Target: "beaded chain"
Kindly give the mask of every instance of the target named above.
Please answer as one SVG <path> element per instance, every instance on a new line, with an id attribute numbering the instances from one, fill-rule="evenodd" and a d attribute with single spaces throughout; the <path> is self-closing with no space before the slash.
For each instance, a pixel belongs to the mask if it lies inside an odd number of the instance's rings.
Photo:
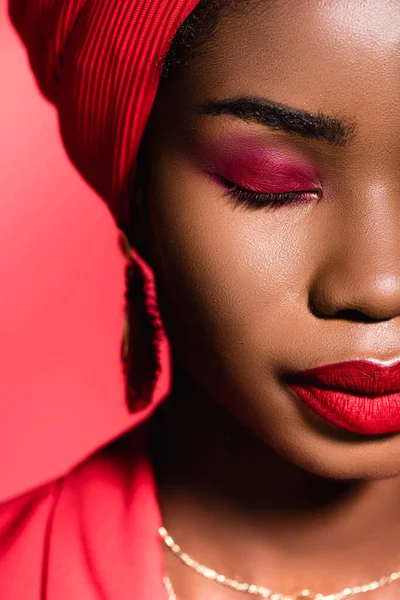
<path id="1" fill-rule="evenodd" d="M 350 597 L 369 592 L 390 584 L 400 579 L 400 571 L 393 572 L 389 575 L 360 586 L 348 587 L 343 589 L 338 592 L 326 595 L 321 593 L 312 594 L 308 589 L 304 589 L 295 595 L 288 595 L 276 592 L 264 587 L 253 584 L 239 582 L 238 580 L 229 578 L 203 565 L 181 550 L 180 547 L 168 533 L 164 527 L 160 527 L 159 533 L 165 545 L 187 566 L 202 576 L 209 580 L 215 581 L 234 590 L 270 600 L 344 600 Z M 164 582 L 168 595 L 168 600 L 177 600 L 175 592 L 169 577 L 165 577 Z"/>

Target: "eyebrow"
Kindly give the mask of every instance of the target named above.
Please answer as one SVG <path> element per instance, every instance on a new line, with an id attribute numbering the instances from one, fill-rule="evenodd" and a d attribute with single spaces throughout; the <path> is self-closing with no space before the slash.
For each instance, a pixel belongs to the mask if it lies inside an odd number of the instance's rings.
<path id="1" fill-rule="evenodd" d="M 338 146 L 345 146 L 354 136 L 356 128 L 356 123 L 342 120 L 334 116 L 326 115 L 320 112 L 314 113 L 299 109 L 263 98 L 245 96 L 220 100 L 209 100 L 201 104 L 197 112 L 201 115 L 209 115 L 213 116 L 230 115 L 248 122 L 254 122 L 274 130 L 278 130 L 297 135 L 303 138 L 309 138 L 326 141 L 330 144 Z"/>

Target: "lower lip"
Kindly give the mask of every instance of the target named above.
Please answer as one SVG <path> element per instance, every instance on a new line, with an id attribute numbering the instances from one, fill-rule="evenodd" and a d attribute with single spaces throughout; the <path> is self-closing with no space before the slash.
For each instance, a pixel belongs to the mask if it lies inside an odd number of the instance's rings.
<path id="1" fill-rule="evenodd" d="M 360 434 L 373 435 L 379 435 L 400 432 L 400 393 L 396 393 L 366 397 L 335 390 L 328 390 L 306 385 L 289 384 L 289 386 L 306 405 L 325 420 L 343 429 Z"/>

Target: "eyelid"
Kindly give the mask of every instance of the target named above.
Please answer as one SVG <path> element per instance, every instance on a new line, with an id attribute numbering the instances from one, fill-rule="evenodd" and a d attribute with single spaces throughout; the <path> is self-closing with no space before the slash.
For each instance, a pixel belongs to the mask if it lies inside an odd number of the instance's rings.
<path id="1" fill-rule="evenodd" d="M 279 187 L 285 183 L 298 189 L 320 185 L 320 178 L 319 165 L 313 157 L 296 152 L 292 149 L 277 147 L 260 146 L 259 148 L 248 147 L 248 142 L 243 141 L 243 146 L 237 146 L 230 148 L 231 144 L 222 148 L 209 149 L 203 164 L 206 170 L 218 174 L 222 174 L 228 179 L 232 180 L 245 187 L 249 187 L 250 183 L 259 187 Z"/>
<path id="2" fill-rule="evenodd" d="M 251 186 L 247 186 L 239 184 L 221 175 L 216 176 L 220 182 L 227 187 L 237 188 L 247 192 L 252 192 L 260 194 L 264 194 L 266 196 L 270 196 L 287 193 L 288 194 L 311 194 L 316 195 L 321 198 L 322 195 L 322 189 L 319 185 L 312 188 L 306 188 L 292 189 L 289 187 L 288 189 L 284 189 L 274 192 L 269 192 L 261 190 Z"/>
<path id="3" fill-rule="evenodd" d="M 249 209 L 262 209 L 286 207 L 299 204 L 307 204 L 313 201 L 319 202 L 322 198 L 322 190 L 301 190 L 271 193 L 267 193 L 259 192 L 244 188 L 233 183 L 228 180 L 221 178 L 220 183 L 225 187 L 225 195 L 233 202 L 234 206 L 242 206 Z"/>

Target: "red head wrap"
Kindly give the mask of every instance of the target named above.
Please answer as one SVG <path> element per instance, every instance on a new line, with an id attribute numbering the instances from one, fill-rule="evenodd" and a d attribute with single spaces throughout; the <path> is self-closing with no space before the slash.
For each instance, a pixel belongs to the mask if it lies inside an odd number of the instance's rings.
<path id="1" fill-rule="evenodd" d="M 10 17 L 28 51 L 30 62 L 42 92 L 57 108 L 63 141 L 71 160 L 85 178 L 107 203 L 120 229 L 129 230 L 129 215 L 128 180 L 135 168 L 141 138 L 155 98 L 162 68 L 162 61 L 178 28 L 197 4 L 199 0 L 9 0 Z M 139 409 L 150 403 L 154 406 L 169 390 L 170 362 L 168 343 L 164 333 L 158 310 L 153 273 L 136 252 L 131 248 L 131 268 L 133 284 L 128 292 L 130 299 L 130 356 L 128 360 L 128 399 L 132 409 Z"/>

